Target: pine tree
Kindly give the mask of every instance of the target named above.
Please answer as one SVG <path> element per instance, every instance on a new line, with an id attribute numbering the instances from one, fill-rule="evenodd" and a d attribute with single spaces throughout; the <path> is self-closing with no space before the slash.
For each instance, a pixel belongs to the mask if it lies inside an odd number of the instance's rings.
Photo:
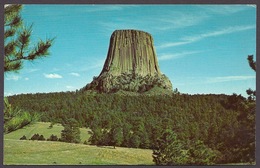
<path id="1" fill-rule="evenodd" d="M 23 64 L 23 60 L 27 60 L 32 61 L 36 59 L 44 57 L 49 55 L 49 48 L 52 46 L 54 39 L 46 39 L 46 41 L 40 40 L 37 43 L 33 48 L 30 44 L 31 40 L 30 40 L 32 32 L 32 25 L 28 27 L 23 25 L 23 20 L 20 13 L 22 9 L 22 5 L 18 4 L 11 5 L 5 5 L 4 12 L 4 30 L 5 28 L 4 35 L 4 72 L 11 72 L 15 71 L 16 72 L 21 69 Z"/>
<path id="2" fill-rule="evenodd" d="M 110 137 L 109 135 L 110 139 L 110 143 L 114 148 L 115 150 L 115 146 L 120 146 L 123 140 L 123 132 L 121 127 L 112 127 L 112 129 L 110 131 Z"/>
<path id="3" fill-rule="evenodd" d="M 247 57 L 249 65 L 254 71 L 256 71 L 256 61 L 253 60 L 253 55 L 248 55 L 248 59 Z"/>
<path id="4" fill-rule="evenodd" d="M 64 130 L 61 131 L 61 141 L 65 142 L 74 143 L 80 143 L 80 131 L 78 123 L 74 118 L 72 118 L 68 119 L 64 124 L 63 122 Z"/>
<path id="5" fill-rule="evenodd" d="M 247 57 L 249 65 L 256 73 L 256 61 L 254 61 L 253 56 L 254 55 L 248 55 L 248 59 Z M 255 91 L 250 88 L 247 90 L 246 91 L 249 96 L 248 98 L 251 102 L 252 99 L 254 101 L 256 98 L 256 91 Z"/>
<path id="6" fill-rule="evenodd" d="M 171 130 L 170 129 L 166 129 L 162 136 L 157 140 L 157 145 L 156 149 L 153 150 L 153 161 L 154 161 L 156 165 L 182 165 L 187 164 L 188 158 L 187 151 L 182 143 L 178 138 L 177 140 L 177 135 Z"/>

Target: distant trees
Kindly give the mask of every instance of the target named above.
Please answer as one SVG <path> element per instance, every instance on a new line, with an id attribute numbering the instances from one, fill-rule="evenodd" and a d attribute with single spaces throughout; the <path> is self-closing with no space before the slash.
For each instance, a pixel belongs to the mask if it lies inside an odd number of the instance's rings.
<path id="1" fill-rule="evenodd" d="M 205 145 L 202 141 L 199 140 L 195 141 L 187 139 L 186 141 L 182 141 L 178 138 L 176 133 L 169 129 L 166 129 L 162 135 L 162 136 L 158 138 L 157 142 L 157 146 L 153 151 L 153 161 L 154 161 L 156 165 L 210 165 L 214 163 L 216 156 L 216 152 L 211 149 Z"/>
<path id="2" fill-rule="evenodd" d="M 176 94 L 160 96 L 127 96 L 116 94 L 96 94 L 84 92 L 63 92 L 59 93 L 51 93 L 25 94 L 8 97 L 9 102 L 22 109 L 27 110 L 31 113 L 36 112 L 44 116 L 41 121 L 60 123 L 68 121 L 68 118 L 72 118 L 78 122 L 78 126 L 82 127 L 85 126 L 91 129 L 89 141 L 91 145 L 102 145 L 106 146 L 157 149 L 157 139 L 162 137 L 164 130 L 168 129 L 172 131 L 176 134 L 177 142 L 181 142 L 182 150 L 188 150 L 187 153 L 190 161 L 186 164 L 193 164 L 230 163 L 254 160 L 254 136 L 255 120 L 254 113 L 255 104 L 249 101 L 241 95 L 198 95 Z M 200 155 L 204 158 L 205 151 L 209 152 L 211 159 L 209 161 L 201 159 Z M 210 153 L 217 154 L 217 158 L 210 155 Z M 200 151 L 203 153 L 197 153 L 194 151 Z"/>
<path id="3" fill-rule="evenodd" d="M 255 150 L 256 152 L 255 143 L 255 130 L 256 100 L 256 91 L 249 88 L 246 92 L 248 95 L 247 99 L 240 95 L 234 94 L 228 97 L 224 107 L 230 110 L 233 110 L 237 112 L 236 117 L 236 127 L 230 128 L 229 135 L 226 139 L 227 139 L 225 143 L 221 146 L 223 153 L 221 161 L 228 160 L 233 163 L 238 162 L 247 162 L 251 163 L 255 161 Z M 250 67 L 256 72 L 256 63 L 253 59 L 253 55 L 248 55 L 247 59 Z M 231 153 L 236 153 L 235 155 L 231 155 Z"/>
<path id="4" fill-rule="evenodd" d="M 244 111 L 241 111 L 240 115 L 239 116 L 239 122 L 241 123 L 241 127 L 240 131 L 237 135 L 237 140 L 240 146 L 239 154 L 245 156 L 242 161 L 252 162 L 255 161 L 255 157 L 256 147 L 255 143 L 256 141 L 255 137 L 256 131 L 255 132 L 256 124 L 255 120 L 256 112 L 256 90 L 252 90 L 251 88 L 247 89 L 246 91 L 249 97 L 248 96 L 248 100 L 244 105 Z M 256 72 L 256 67 L 257 69 L 256 62 L 253 58 L 253 55 L 248 55 L 248 62 L 250 67 Z"/>
<path id="5" fill-rule="evenodd" d="M 4 72 L 19 71 L 22 67 L 23 60 L 27 60 L 32 61 L 39 58 L 47 56 L 49 53 L 49 49 L 52 45 L 54 39 L 47 39 L 46 41 L 40 40 L 37 43 L 32 49 L 31 43 L 32 25 L 26 28 L 23 24 L 23 20 L 20 13 L 22 9 L 22 5 L 18 4 L 13 4 L 11 5 L 6 5 L 4 9 L 4 30 L 5 28 L 4 35 Z"/>

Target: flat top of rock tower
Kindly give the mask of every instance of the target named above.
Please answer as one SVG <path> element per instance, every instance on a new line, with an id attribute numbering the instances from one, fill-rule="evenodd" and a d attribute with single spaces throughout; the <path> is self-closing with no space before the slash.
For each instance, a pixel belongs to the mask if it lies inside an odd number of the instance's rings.
<path id="1" fill-rule="evenodd" d="M 147 32 L 141 30 L 129 29 L 119 29 L 121 30 L 116 30 L 111 34 L 113 35 L 117 33 L 124 32 L 128 32 L 135 33 L 133 32 L 143 33 L 148 35 L 151 36 L 151 34 Z"/>

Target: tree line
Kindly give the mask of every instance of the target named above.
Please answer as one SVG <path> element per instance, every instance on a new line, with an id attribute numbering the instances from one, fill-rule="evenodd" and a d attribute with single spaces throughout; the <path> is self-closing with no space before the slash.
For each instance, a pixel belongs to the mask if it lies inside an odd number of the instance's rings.
<path id="1" fill-rule="evenodd" d="M 199 95 L 177 94 L 158 96 L 138 95 L 140 96 L 126 96 L 118 94 L 98 94 L 87 92 L 61 92 L 59 93 L 50 93 L 24 94 L 7 97 L 11 104 L 29 112 L 32 115 L 36 113 L 41 115 L 41 121 L 62 123 L 67 121 L 71 118 L 75 119 L 80 127 L 87 127 L 91 129 L 89 142 L 94 145 L 104 145 L 130 147 L 138 148 L 157 149 L 158 145 L 158 139 L 164 134 L 165 130 L 172 130 L 179 140 L 189 148 L 189 144 L 197 142 L 200 143 L 209 150 L 214 152 L 214 163 L 223 163 L 246 162 L 254 160 L 255 144 L 254 145 L 255 132 L 255 113 L 251 110 L 256 107 L 252 101 L 240 95 L 234 94 L 230 96 L 224 95 Z"/>

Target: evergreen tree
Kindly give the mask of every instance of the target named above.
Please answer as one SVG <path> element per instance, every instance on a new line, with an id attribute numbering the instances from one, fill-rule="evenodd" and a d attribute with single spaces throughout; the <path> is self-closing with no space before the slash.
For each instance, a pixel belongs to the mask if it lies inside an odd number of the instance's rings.
<path id="1" fill-rule="evenodd" d="M 132 135 L 129 142 L 129 147 L 136 148 L 138 148 L 140 145 L 141 141 L 139 136 L 135 134 L 132 134 Z"/>
<path id="2" fill-rule="evenodd" d="M 253 60 L 253 55 L 248 55 L 248 59 L 247 57 L 249 65 L 256 73 L 256 61 Z M 253 99 L 253 102 L 256 98 L 256 91 L 253 91 L 253 90 L 249 88 L 250 89 L 246 90 L 246 91 L 249 96 L 248 98 L 251 102 Z"/>
<path id="3" fill-rule="evenodd" d="M 187 150 L 184 150 L 184 146 L 178 138 L 177 140 L 177 135 L 172 131 L 173 130 L 167 129 L 160 138 L 159 137 L 157 141 L 157 145 L 156 149 L 153 150 L 153 161 L 154 161 L 156 165 L 182 165 L 187 163 L 188 159 Z"/>
<path id="4" fill-rule="evenodd" d="M 123 139 L 122 146 L 127 147 L 129 146 L 129 144 L 131 137 L 131 125 L 130 124 L 126 122 L 127 123 L 124 123 L 122 127 L 123 135 Z"/>
<path id="5" fill-rule="evenodd" d="M 202 141 L 198 140 L 196 141 L 191 141 L 189 145 L 187 146 L 188 150 L 188 164 L 191 165 L 210 165 L 214 163 L 216 156 L 217 156 L 215 151 L 214 151 L 210 148 L 205 145 Z"/>
<path id="6" fill-rule="evenodd" d="M 33 47 L 30 45 L 31 39 L 30 41 L 32 30 L 32 25 L 26 28 L 23 24 L 23 20 L 20 13 L 22 9 L 22 5 L 18 4 L 14 4 L 12 5 L 5 5 L 4 12 L 4 44 L 4 72 L 17 71 L 21 69 L 22 68 L 23 60 L 27 60 L 32 61 L 39 58 L 49 55 L 49 49 L 52 45 L 54 39 L 47 39 L 46 41 L 40 40 L 39 40 L 37 44 Z"/>
<path id="7" fill-rule="evenodd" d="M 112 127 L 112 129 L 110 131 L 110 137 L 109 135 L 110 139 L 110 143 L 113 147 L 114 145 L 114 150 L 115 148 L 115 146 L 120 146 L 123 140 L 123 132 L 121 127 Z"/>
<path id="8" fill-rule="evenodd" d="M 63 122 L 64 130 L 61 131 L 61 141 L 65 142 L 74 143 L 80 143 L 80 131 L 78 123 L 74 118 L 72 118 L 68 119 L 64 124 Z"/>
<path id="9" fill-rule="evenodd" d="M 104 135 L 101 128 L 99 127 L 93 127 L 92 126 L 91 131 L 87 132 L 91 135 L 88 141 L 89 142 L 93 145 L 101 145 L 101 140 Z"/>
<path id="10" fill-rule="evenodd" d="M 32 25 L 26 28 L 23 24 L 23 20 L 20 13 L 22 9 L 22 5 L 18 4 L 14 4 L 10 5 L 5 5 L 4 10 L 4 72 L 17 72 L 22 68 L 23 60 L 27 60 L 32 61 L 39 58 L 49 55 L 49 49 L 52 44 L 54 39 L 48 39 L 45 41 L 40 40 L 33 49 L 30 44 L 31 40 L 30 39 L 32 31 Z M 21 115 L 36 119 L 38 115 L 30 116 L 29 112 L 23 114 L 20 109 L 14 110 L 11 109 L 11 104 L 7 103 L 7 98 L 5 98 L 5 111 L 4 109 L 5 126 L 9 132 L 22 127 L 31 122 L 29 121 L 24 124 L 24 119 Z M 6 127 L 10 127 L 10 122 L 13 127 L 13 124 L 11 122 L 14 119 L 20 122 L 15 122 L 14 121 L 15 125 L 21 125 L 18 127 L 16 126 L 15 129 L 10 129 Z M 20 124 L 21 120 L 23 123 Z M 20 115 L 17 112 L 21 113 Z"/>
<path id="11" fill-rule="evenodd" d="M 249 65 L 254 71 L 256 71 L 256 61 L 253 60 L 253 55 L 248 55 L 248 59 L 247 57 Z"/>

